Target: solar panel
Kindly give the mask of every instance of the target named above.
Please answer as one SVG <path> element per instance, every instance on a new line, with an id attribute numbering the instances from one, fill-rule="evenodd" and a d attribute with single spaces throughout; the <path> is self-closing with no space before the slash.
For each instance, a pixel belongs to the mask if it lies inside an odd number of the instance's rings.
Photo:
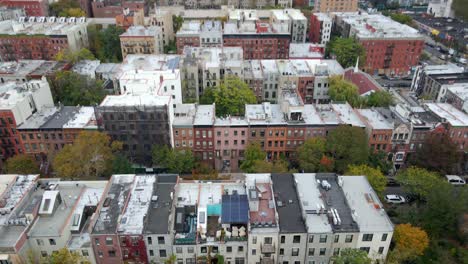
<path id="1" fill-rule="evenodd" d="M 246 223 L 248 220 L 248 203 L 246 195 L 223 195 L 222 200 L 222 223 Z"/>

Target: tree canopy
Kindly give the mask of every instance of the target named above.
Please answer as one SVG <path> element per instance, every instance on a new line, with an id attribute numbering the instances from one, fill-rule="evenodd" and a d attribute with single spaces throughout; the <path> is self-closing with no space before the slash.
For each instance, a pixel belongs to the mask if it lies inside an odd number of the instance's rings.
<path id="1" fill-rule="evenodd" d="M 184 173 L 191 173 L 194 168 L 196 164 L 195 158 L 192 152 L 189 148 L 180 150 L 171 148 L 166 145 L 162 146 L 154 146 L 152 155 L 153 161 L 153 166 L 157 166 L 163 168 L 167 168 L 168 172 L 181 174 Z"/>
<path id="2" fill-rule="evenodd" d="M 392 94 L 387 91 L 379 90 L 380 91 L 375 91 L 366 97 L 365 98 L 365 105 L 368 107 L 387 107 L 391 105 L 393 105 L 394 102 Z"/>
<path id="3" fill-rule="evenodd" d="M 103 29 L 99 26 L 95 25 L 90 25 L 92 26 L 88 26 L 88 36 L 90 49 L 96 56 L 101 62 L 121 62 L 123 58 L 122 57 L 120 41 L 120 35 L 125 32 L 122 28 L 115 25 L 109 25 L 107 28 Z"/>
<path id="4" fill-rule="evenodd" d="M 62 71 L 57 73 L 49 80 L 51 85 L 52 92 L 54 97 L 54 101 L 59 102 L 65 105 L 90 105 L 99 104 L 104 98 L 106 94 L 105 90 L 103 88 L 103 84 L 101 80 L 96 80 L 80 74 L 70 71 Z"/>
<path id="5" fill-rule="evenodd" d="M 85 48 L 83 48 L 78 51 L 73 52 L 69 49 L 66 49 L 62 50 L 56 54 L 55 59 L 55 60 L 60 61 L 65 61 L 74 64 L 79 61 L 84 60 L 96 60 L 96 59 L 93 53 L 89 50 Z"/>
<path id="6" fill-rule="evenodd" d="M 341 251 L 340 255 L 332 257 L 333 263 L 336 264 L 371 264 L 372 262 L 365 251 L 358 249 L 349 248 L 345 248 Z"/>
<path id="7" fill-rule="evenodd" d="M 457 146 L 448 135 L 447 133 L 441 134 L 431 133 L 426 137 L 422 147 L 417 149 L 415 154 L 411 156 L 409 163 L 415 166 L 425 168 L 429 170 L 441 172 L 439 173 L 443 174 L 448 174 L 453 173 L 457 171 L 456 165 L 460 162 L 460 155 L 457 150 Z M 435 152 L 438 155 L 434 155 Z"/>
<path id="8" fill-rule="evenodd" d="M 422 229 L 418 227 L 413 226 L 410 224 L 400 224 L 395 227 L 393 238 L 395 245 L 395 249 L 403 253 L 406 253 L 402 255 L 414 257 L 419 256 L 423 254 L 425 249 L 429 246 L 429 238 L 426 232 Z"/>
<path id="9" fill-rule="evenodd" d="M 55 250 L 50 256 L 46 257 L 41 257 L 41 259 L 40 264 L 79 264 L 77 263 L 89 264 L 90 262 L 84 259 L 83 258 L 79 253 L 71 251 L 66 248 L 63 248 L 55 252 Z"/>
<path id="10" fill-rule="evenodd" d="M 401 183 L 405 191 L 409 193 L 414 194 L 418 196 L 423 199 L 425 199 L 433 189 L 440 185 L 449 184 L 443 181 L 440 176 L 433 172 L 428 171 L 428 170 L 416 167 L 409 167 L 408 169 L 402 170 L 398 173 L 396 177 L 397 181 Z"/>
<path id="11" fill-rule="evenodd" d="M 255 94 L 245 82 L 236 77 L 228 77 L 218 85 L 219 86 L 207 88 L 200 99 L 200 104 L 209 104 L 216 103 L 216 115 L 219 117 L 225 117 L 230 115 L 235 116 L 242 116 L 244 113 L 246 104 L 254 104 L 257 102 Z"/>
<path id="12" fill-rule="evenodd" d="M 299 164 L 301 170 L 305 172 L 322 172 L 329 171 L 329 166 L 327 166 L 329 158 L 327 160 L 326 153 L 326 141 L 324 138 L 317 137 L 306 140 L 303 145 L 299 147 L 297 151 Z"/>
<path id="13" fill-rule="evenodd" d="M 383 193 L 385 189 L 387 181 L 387 179 L 382 173 L 379 169 L 374 168 L 370 167 L 367 165 L 350 165 L 347 170 L 345 174 L 346 175 L 363 175 L 367 177 L 367 179 L 372 187 L 380 197 Z"/>
<path id="14" fill-rule="evenodd" d="M 409 15 L 401 13 L 391 13 L 390 16 L 393 20 L 402 24 L 405 24 L 411 26 L 413 25 L 413 19 Z"/>
<path id="15" fill-rule="evenodd" d="M 327 48 L 327 53 L 336 55 L 337 61 L 341 64 L 343 68 L 351 67 L 355 65 L 358 57 L 360 62 L 365 62 L 365 50 L 361 44 L 357 40 L 353 38 L 343 38 L 334 38 L 328 43 Z"/>
<path id="16" fill-rule="evenodd" d="M 59 1 L 49 4 L 50 15 L 52 16 L 61 17 L 81 17 L 86 16 L 86 13 L 80 8 L 79 1 L 73 0 L 59 0 Z"/>
<path id="17" fill-rule="evenodd" d="M 284 173 L 289 171 L 287 161 L 280 159 L 272 161 L 267 161 L 263 159 L 264 160 L 255 160 L 252 167 L 252 172 L 257 173 Z"/>
<path id="18" fill-rule="evenodd" d="M 367 137 L 363 129 L 358 127 L 354 127 L 342 125 L 328 133 L 326 145 L 328 152 L 333 159 L 335 164 L 335 172 L 342 173 L 347 169 L 349 165 L 365 164 L 368 159 L 369 151 Z"/>
<path id="19" fill-rule="evenodd" d="M 255 168 L 255 162 L 262 161 L 266 160 L 266 154 L 262 149 L 259 143 L 257 142 L 252 142 L 246 147 L 245 154 L 244 152 L 245 157 L 240 167 L 243 172 L 250 173 L 254 172 Z"/>
<path id="20" fill-rule="evenodd" d="M 468 11 L 466 7 L 468 6 L 468 0 L 454 0 L 452 6 L 452 10 L 454 10 L 456 16 L 463 19 L 468 20 Z"/>
<path id="21" fill-rule="evenodd" d="M 111 142 L 111 138 L 106 133 L 95 131 L 83 131 L 78 136 L 72 145 L 66 145 L 62 150 L 58 152 L 53 161 L 53 167 L 59 177 L 67 178 L 88 179 L 95 179 L 102 176 L 107 176 L 112 173 L 112 163 L 115 157 L 115 153 L 122 149 L 122 143 L 117 141 Z"/>
<path id="22" fill-rule="evenodd" d="M 361 98 L 358 92 L 358 87 L 351 82 L 345 80 L 340 76 L 333 76 L 329 78 L 329 95 L 332 101 L 345 101 L 354 107 L 358 107 L 361 103 Z"/>
<path id="23" fill-rule="evenodd" d="M 6 173 L 11 174 L 39 174 L 40 172 L 38 164 L 32 156 L 24 154 L 20 154 L 7 159 L 5 166 Z"/>
<path id="24" fill-rule="evenodd" d="M 112 162 L 112 174 L 131 174 L 135 172 L 134 168 L 133 168 L 132 164 L 126 157 L 121 154 L 116 154 Z"/>

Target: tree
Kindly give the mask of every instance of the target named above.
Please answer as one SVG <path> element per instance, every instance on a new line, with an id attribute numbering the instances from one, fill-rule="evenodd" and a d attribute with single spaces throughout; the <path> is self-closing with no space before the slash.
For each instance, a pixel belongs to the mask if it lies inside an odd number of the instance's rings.
<path id="1" fill-rule="evenodd" d="M 330 98 L 334 101 L 345 101 L 349 103 L 354 107 L 358 107 L 361 102 L 357 86 L 350 82 L 345 80 L 340 76 L 333 76 L 329 78 L 329 94 Z"/>
<path id="2" fill-rule="evenodd" d="M 172 16 L 173 24 L 173 29 L 175 33 L 179 31 L 182 26 L 182 25 L 184 21 L 183 17 L 181 16 L 174 15 Z"/>
<path id="3" fill-rule="evenodd" d="M 70 49 L 66 49 L 62 50 L 56 54 L 55 59 L 55 60 L 60 61 L 65 61 L 74 64 L 79 61 L 84 60 L 96 60 L 96 59 L 93 53 L 89 50 L 85 48 L 83 48 L 78 51 L 72 52 L 74 51 L 70 51 Z"/>
<path id="4" fill-rule="evenodd" d="M 305 172 L 316 172 L 323 171 L 323 167 L 321 163 L 322 159 L 325 154 L 326 148 L 326 141 L 324 138 L 317 137 L 306 140 L 303 145 L 299 147 L 297 151 L 298 153 L 298 159 L 300 168 Z"/>
<path id="5" fill-rule="evenodd" d="M 25 154 L 20 154 L 7 159 L 5 166 L 6 173 L 11 174 L 39 174 L 40 172 L 38 164 L 36 162 L 33 157 Z"/>
<path id="6" fill-rule="evenodd" d="M 412 16 L 406 15 L 408 14 L 396 13 L 391 13 L 390 16 L 392 19 L 393 20 L 402 24 L 407 24 L 405 25 L 411 26 L 413 25 L 413 21 L 411 17 Z"/>
<path id="7" fill-rule="evenodd" d="M 346 248 L 342 250 L 340 255 L 332 257 L 333 263 L 336 264 L 371 264 L 372 262 L 365 251 L 358 249 Z"/>
<path id="8" fill-rule="evenodd" d="M 120 154 L 116 154 L 112 162 L 112 174 L 131 174 L 135 172 L 131 162 L 124 156 Z"/>
<path id="9" fill-rule="evenodd" d="M 265 160 L 266 158 L 266 154 L 262 149 L 259 143 L 257 142 L 251 142 L 247 147 L 244 154 L 245 154 L 245 158 L 240 167 L 243 172 L 250 173 L 254 172 L 253 169 L 254 169 L 254 165 L 256 161 Z"/>
<path id="10" fill-rule="evenodd" d="M 93 39 L 91 44 L 97 45 L 90 48 L 95 51 L 98 59 L 102 62 L 122 62 L 122 56 L 120 42 L 120 35 L 124 33 L 123 29 L 114 25 L 109 25 L 107 28 L 99 30 L 97 27 L 96 30 L 98 32 L 92 32 L 93 36 L 93 38 L 97 38 L 97 40 Z"/>
<path id="11" fill-rule="evenodd" d="M 280 159 L 273 161 L 267 161 L 263 159 L 264 160 L 258 160 L 254 161 L 252 169 L 252 172 L 257 173 L 284 173 L 289 171 L 288 168 L 288 164 L 285 160 L 281 159 Z"/>
<path id="12" fill-rule="evenodd" d="M 213 88 L 209 88 L 205 89 L 204 93 L 200 99 L 200 104 L 209 104 L 216 103 L 216 115 L 220 117 L 225 117 L 230 115 L 239 116 L 244 115 L 245 107 L 246 104 L 253 104 L 257 102 L 255 94 L 253 92 L 247 84 L 237 77 L 227 77 L 225 80 L 221 81 L 220 85 Z"/>
<path id="13" fill-rule="evenodd" d="M 50 15 L 54 16 L 67 17 L 81 17 L 86 16 L 86 13 L 81 9 L 78 1 L 74 0 L 59 0 L 59 1 L 52 3 L 49 5 Z"/>
<path id="14" fill-rule="evenodd" d="M 86 263 L 90 263 L 90 262 L 83 259 L 79 253 L 70 251 L 66 248 L 63 248 L 56 252 L 53 252 L 50 256 L 46 257 L 42 257 L 40 262 L 44 264 L 71 264 Z"/>
<path id="15" fill-rule="evenodd" d="M 391 160 L 386 152 L 379 150 L 380 151 L 370 153 L 367 164 L 371 167 L 378 169 L 385 175 L 389 175 L 387 174 L 392 170 L 393 166 L 392 162 L 389 160 Z"/>
<path id="16" fill-rule="evenodd" d="M 173 149 L 165 145 L 163 146 L 153 146 L 153 165 L 168 169 L 169 172 L 174 173 L 182 174 L 183 173 L 190 173 L 195 166 L 195 159 L 192 152 L 189 148 L 185 149 Z"/>
<path id="17" fill-rule="evenodd" d="M 368 96 L 366 98 L 366 105 L 369 107 L 387 107 L 391 105 L 393 105 L 393 96 L 388 91 L 384 91 L 380 90 L 372 93 Z"/>
<path id="18" fill-rule="evenodd" d="M 334 38 L 328 43 L 327 50 L 327 54 L 332 54 L 336 55 L 337 61 L 345 68 L 351 67 L 355 65 L 358 57 L 360 62 L 365 62 L 365 50 L 361 44 L 357 40 L 353 38 Z"/>
<path id="19" fill-rule="evenodd" d="M 400 259 L 402 261 L 408 260 L 422 255 L 427 247 L 429 246 L 429 238 L 426 232 L 422 229 L 418 227 L 413 226 L 410 224 L 400 224 L 395 227 L 393 238 L 395 245 L 395 250 L 399 251 Z"/>
<path id="20" fill-rule="evenodd" d="M 171 255 L 165 260 L 164 261 L 165 264 L 173 264 L 177 263 L 177 256 L 174 254 Z"/>
<path id="21" fill-rule="evenodd" d="M 428 170 L 416 167 L 411 167 L 406 169 L 399 172 L 396 177 L 397 181 L 401 183 L 405 191 L 409 193 L 414 194 L 418 196 L 423 199 L 425 199 L 431 191 L 441 185 L 448 184 L 442 180 L 440 176 L 433 172 L 428 171 Z"/>
<path id="22" fill-rule="evenodd" d="M 468 1 L 466 0 L 454 0 L 452 6 L 452 10 L 454 10 L 456 16 L 462 18 L 466 20 L 468 20 L 468 11 L 466 7 L 468 6 Z"/>
<path id="23" fill-rule="evenodd" d="M 112 162 L 114 159 L 116 152 L 122 149 L 122 143 L 117 141 L 111 143 L 111 139 L 106 133 L 95 131 L 83 131 L 78 136 L 72 145 L 66 145 L 62 150 L 58 152 L 53 161 L 53 166 L 59 177 L 85 179 L 95 179 L 101 176 L 107 176 L 110 172 L 112 168 Z"/>
<path id="24" fill-rule="evenodd" d="M 342 125 L 329 133 L 326 144 L 327 148 L 327 151 L 333 159 L 335 164 L 335 172 L 342 173 L 347 169 L 349 165 L 358 164 L 365 164 L 368 158 L 369 152 L 367 137 L 363 129 L 358 127 L 354 127 Z"/>
<path id="25" fill-rule="evenodd" d="M 106 94 L 105 90 L 103 88 L 103 84 L 101 80 L 95 80 L 71 71 L 61 71 L 56 73 L 54 77 L 50 81 L 51 86 L 54 97 L 54 101 L 59 102 L 65 105 L 90 105 L 99 104 L 104 98 Z"/>
<path id="26" fill-rule="evenodd" d="M 426 168 L 426 169 L 440 172 L 442 174 L 448 174 L 452 173 L 456 171 L 456 166 L 460 160 L 460 155 L 457 149 L 457 144 L 454 143 L 447 133 L 441 134 L 431 133 L 426 138 L 421 148 L 417 149 L 415 154 L 410 158 L 410 164 L 420 167 Z M 434 155 L 435 152 L 438 155 Z"/>
<path id="27" fill-rule="evenodd" d="M 367 165 L 350 165 L 345 175 L 363 175 L 367 177 L 367 179 L 372 187 L 379 196 L 381 196 L 386 186 L 387 180 L 386 178 L 379 169 L 372 168 Z"/>

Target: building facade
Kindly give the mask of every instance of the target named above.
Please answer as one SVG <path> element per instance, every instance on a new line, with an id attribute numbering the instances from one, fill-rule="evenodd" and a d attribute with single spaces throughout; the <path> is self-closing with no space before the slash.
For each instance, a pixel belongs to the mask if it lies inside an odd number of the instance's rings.
<path id="1" fill-rule="evenodd" d="M 129 54 L 160 54 L 164 53 L 164 48 L 162 32 L 161 28 L 156 26 L 147 27 L 139 26 L 133 26 L 128 28 L 126 32 L 120 35 L 120 39 L 122 54 L 124 58 Z"/>
<path id="2" fill-rule="evenodd" d="M 325 45 L 330 41 L 330 39 L 332 28 L 332 19 L 327 15 L 323 13 L 313 13 L 310 18 L 309 38 L 309 42 L 322 44 Z"/>
<path id="3" fill-rule="evenodd" d="M 356 0 L 343 1 L 337 0 L 321 0 L 319 1 L 315 1 L 314 7 L 314 11 L 317 12 L 327 13 L 330 12 L 354 12 L 358 11 L 358 1 Z"/>
<path id="4" fill-rule="evenodd" d="M 35 16 L 39 17 L 44 16 L 48 16 L 48 1 L 46 0 L 1 0 L 0 4 L 9 8 L 15 8 L 24 9 L 24 11 L 27 16 Z"/>

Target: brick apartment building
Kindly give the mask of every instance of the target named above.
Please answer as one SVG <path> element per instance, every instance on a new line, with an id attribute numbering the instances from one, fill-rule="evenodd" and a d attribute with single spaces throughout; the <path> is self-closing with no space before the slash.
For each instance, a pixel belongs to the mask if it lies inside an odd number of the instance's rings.
<path id="1" fill-rule="evenodd" d="M 105 0 L 103 1 L 95 1 L 91 2 L 91 6 L 93 15 L 93 17 L 100 18 L 114 18 L 119 15 L 123 14 L 126 9 L 130 10 L 130 11 L 134 10 L 143 9 L 146 15 L 148 11 L 148 8 L 143 0 Z"/>
<path id="2" fill-rule="evenodd" d="M 340 0 L 321 0 L 319 1 L 315 1 L 314 10 L 316 12 L 324 12 L 322 13 L 331 12 L 354 12 L 358 11 L 358 0 L 348 0 L 344 1 Z"/>
<path id="3" fill-rule="evenodd" d="M 393 128 L 392 124 L 386 121 L 384 117 L 377 110 L 371 109 L 359 109 L 356 111 L 366 125 L 366 132 L 368 136 L 368 143 L 371 151 L 375 152 L 382 151 L 386 153 L 390 153 L 392 149 L 392 141 Z"/>
<path id="4" fill-rule="evenodd" d="M 20 8 L 24 9 L 26 16 L 35 16 L 39 17 L 44 16 L 48 16 L 48 1 L 46 0 L 0 0 L 0 6 L 6 6 L 10 8 Z"/>
<path id="5" fill-rule="evenodd" d="M 424 40 L 423 36 L 419 34 L 417 30 L 397 22 L 380 14 L 354 13 L 337 13 L 334 19 L 335 28 L 343 37 L 355 37 L 363 46 L 366 52 L 366 60 L 363 64 L 361 61 L 359 68 L 370 74 L 382 74 L 394 76 L 406 76 L 413 67 L 418 65 L 420 55 L 424 47 Z"/>
<path id="6" fill-rule="evenodd" d="M 330 39 L 332 28 L 332 19 L 327 15 L 323 13 L 314 13 L 310 16 L 309 25 L 309 42 L 313 43 L 326 44 L 330 41 Z"/>
<path id="7" fill-rule="evenodd" d="M 182 54 L 186 46 L 193 47 L 219 47 L 223 46 L 222 25 L 220 21 L 209 20 L 203 22 L 195 20 L 196 21 L 190 21 L 184 22 L 180 30 L 176 34 L 176 42 L 177 50 L 178 54 Z"/>
<path id="8" fill-rule="evenodd" d="M 214 140 L 214 129 L 213 125 L 215 121 L 215 108 L 214 104 L 212 105 L 199 105 L 195 116 L 193 125 L 194 135 L 194 143 L 193 152 L 195 157 L 202 162 L 213 168 L 215 163 L 214 156 L 215 149 Z"/>
<path id="9" fill-rule="evenodd" d="M 124 58 L 129 54 L 161 54 L 164 52 L 163 48 L 164 48 L 161 28 L 156 26 L 145 27 L 143 26 L 132 26 L 127 29 L 127 31 L 120 35 L 120 39 L 122 54 Z"/>
<path id="10" fill-rule="evenodd" d="M 145 25 L 144 20 L 144 14 L 143 9 L 133 10 L 131 11 L 127 9 L 125 9 L 123 13 L 118 15 L 115 17 L 116 21 L 116 25 L 117 25 L 127 30 L 129 27 L 134 26 L 141 26 Z"/>
<path id="11" fill-rule="evenodd" d="M 56 54 L 62 50 L 69 49 L 72 51 L 76 51 L 88 46 L 87 25 L 85 18 L 68 18 L 62 17 L 58 18 L 52 17 L 30 17 L 28 18 L 20 18 L 20 20 L 28 19 L 25 21 L 17 21 L 13 20 L 3 22 L 0 26 L 0 58 L 4 61 L 9 61 L 25 59 L 44 60 L 53 60 Z"/>

